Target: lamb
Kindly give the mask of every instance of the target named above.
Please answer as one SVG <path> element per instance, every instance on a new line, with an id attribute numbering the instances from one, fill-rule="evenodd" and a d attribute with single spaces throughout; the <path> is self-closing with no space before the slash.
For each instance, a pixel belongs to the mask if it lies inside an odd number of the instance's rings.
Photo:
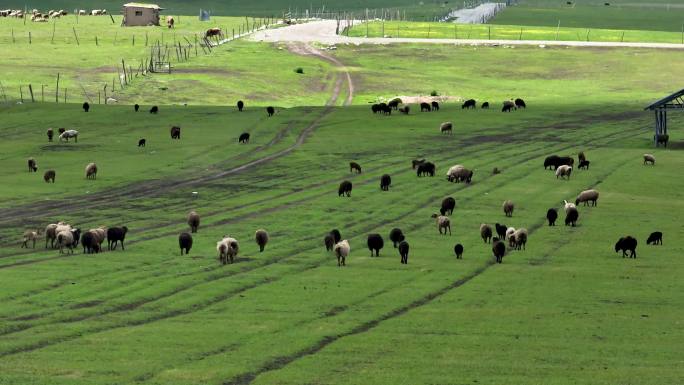
<path id="1" fill-rule="evenodd" d="M 368 249 L 371 251 L 371 257 L 373 257 L 373 252 L 375 252 L 376 257 L 379 257 L 379 252 L 384 246 L 384 241 L 380 234 L 374 233 L 368 235 L 367 242 Z"/>
<path id="2" fill-rule="evenodd" d="M 239 137 L 239 143 L 241 143 L 245 144 L 249 143 L 250 135 L 249 133 L 242 133 Z"/>
<path id="3" fill-rule="evenodd" d="M 504 212 L 506 217 L 512 217 L 513 213 L 515 207 L 513 202 L 511 200 L 507 200 L 503 202 L 502 208 Z"/>
<path id="4" fill-rule="evenodd" d="M 577 208 L 573 206 L 565 209 L 566 213 L 565 224 L 566 226 L 570 224 L 574 227 L 576 226 L 576 223 L 578 219 L 579 214 Z"/>
<path id="5" fill-rule="evenodd" d="M 397 248 L 397 244 L 405 240 L 405 237 L 401 229 L 397 228 L 393 228 L 390 232 L 389 234 L 389 238 L 393 243 L 394 248 Z"/>
<path id="6" fill-rule="evenodd" d="M 444 235 L 446 235 L 447 230 L 449 231 L 449 235 L 451 235 L 450 223 L 450 219 L 448 217 L 441 215 L 436 214 L 432 214 L 431 218 L 435 218 L 440 235 L 442 234 L 442 230 L 444 230 Z"/>
<path id="7" fill-rule="evenodd" d="M 579 163 L 578 168 L 580 169 L 584 169 L 588 170 L 589 169 L 590 161 L 586 160 L 581 160 Z"/>
<path id="8" fill-rule="evenodd" d="M 663 144 L 665 148 L 666 147 L 669 140 L 669 135 L 667 134 L 656 134 L 658 135 L 654 135 L 654 141 L 656 142 L 656 146 L 657 145 Z"/>
<path id="9" fill-rule="evenodd" d="M 431 107 L 429 103 L 423 102 L 421 103 L 420 104 L 421 112 L 429 112 L 431 111 Z"/>
<path id="10" fill-rule="evenodd" d="M 26 230 L 23 234 L 22 240 L 22 244 L 21 248 L 28 248 L 28 242 L 32 240 L 33 248 L 34 250 L 35 248 L 36 240 L 37 240 L 40 234 L 39 230 Z"/>
<path id="11" fill-rule="evenodd" d="M 330 233 L 333 237 L 334 243 L 339 243 L 341 239 L 341 235 L 339 231 L 340 230 L 334 229 L 330 231 Z"/>
<path id="12" fill-rule="evenodd" d="M 401 258 L 401 262 L 402 264 L 406 264 L 408 263 L 409 249 L 409 243 L 405 241 L 402 241 L 399 245 L 398 247 Z"/>
<path id="13" fill-rule="evenodd" d="M 96 163 L 92 162 L 86 166 L 85 171 L 86 179 L 96 179 L 98 170 Z"/>
<path id="14" fill-rule="evenodd" d="M 221 241 L 217 242 L 217 250 L 219 253 L 219 259 L 222 265 L 226 265 L 226 264 L 234 262 L 234 257 L 236 257 L 239 252 L 239 244 L 237 240 L 230 237 L 225 236 Z"/>
<path id="15" fill-rule="evenodd" d="M 562 179 L 565 177 L 568 181 L 570 178 L 570 176 L 572 172 L 572 167 L 567 165 L 560 165 L 556 170 L 555 174 L 558 179 L 559 177 Z"/>
<path id="16" fill-rule="evenodd" d="M 138 147 L 145 147 L 146 145 L 146 139 L 142 138 L 143 139 L 140 139 L 138 143 Z"/>
<path id="17" fill-rule="evenodd" d="M 476 101 L 473 99 L 468 99 L 470 100 L 466 100 L 462 105 L 462 109 L 467 109 L 476 108 Z"/>
<path id="18" fill-rule="evenodd" d="M 546 217 L 550 226 L 555 226 L 555 221 L 556 221 L 558 217 L 558 213 L 556 209 L 554 208 L 550 208 L 547 212 Z"/>
<path id="19" fill-rule="evenodd" d="M 108 250 L 115 250 L 119 241 L 121 244 L 122 250 L 125 250 L 124 246 L 124 242 L 128 229 L 125 225 L 121 227 L 114 227 L 107 229 L 106 233 L 108 244 Z"/>
<path id="20" fill-rule="evenodd" d="M 586 190 L 581 192 L 577 197 L 576 202 L 575 200 L 575 205 L 579 205 L 581 201 L 582 202 L 583 202 L 585 206 L 590 202 L 591 202 L 593 207 L 597 205 L 597 201 L 599 198 L 599 193 L 598 191 L 594 189 L 589 189 L 591 190 Z"/>
<path id="21" fill-rule="evenodd" d="M 498 238 L 494 238 L 493 241 L 494 243 L 492 249 L 494 255 L 498 264 L 502 263 L 502 260 L 505 255 L 506 249 L 505 244 Z"/>
<path id="22" fill-rule="evenodd" d="M 391 176 L 388 174 L 383 174 L 380 180 L 380 187 L 382 191 L 388 191 L 390 186 L 391 186 Z"/>
<path id="23" fill-rule="evenodd" d="M 89 231 L 84 232 L 81 238 L 81 242 L 83 249 L 84 254 L 97 253 L 101 252 L 99 243 L 97 241 L 95 234 Z"/>
<path id="24" fill-rule="evenodd" d="M 338 267 L 341 266 L 346 266 L 346 257 L 348 257 L 350 253 L 350 246 L 348 240 L 342 240 L 334 246 L 333 250 L 337 258 L 338 263 Z"/>
<path id="25" fill-rule="evenodd" d="M 179 245 L 181 253 L 181 257 L 183 254 L 184 249 L 185 251 L 186 256 L 192 248 L 193 240 L 192 235 L 186 232 L 184 232 L 179 235 Z"/>
<path id="26" fill-rule="evenodd" d="M 198 229 L 200 222 L 200 218 L 199 214 L 195 211 L 191 211 L 188 215 L 187 220 L 188 225 L 190 226 L 191 230 L 192 233 L 196 233 Z"/>
<path id="27" fill-rule="evenodd" d="M 269 117 L 273 116 L 275 112 L 275 111 L 274 107 L 270 106 L 268 106 L 267 109 L 267 113 Z"/>
<path id="28" fill-rule="evenodd" d="M 515 248 L 517 250 L 524 250 L 526 243 L 528 235 L 528 231 L 524 228 L 520 228 L 515 231 L 509 240 L 510 246 Z"/>
<path id="29" fill-rule="evenodd" d="M 433 111 L 438 111 L 440 108 L 439 103 L 435 101 L 433 101 L 432 100 L 431 105 Z"/>
<path id="30" fill-rule="evenodd" d="M 29 171 L 29 173 L 33 172 L 37 172 L 38 169 L 37 164 L 37 163 L 34 158 L 29 158 L 27 162 Z"/>
<path id="31" fill-rule="evenodd" d="M 514 110 L 518 109 L 516 108 L 514 103 L 510 101 L 504 101 L 503 103 L 502 112 L 509 112 L 513 110 Z"/>
<path id="32" fill-rule="evenodd" d="M 464 250 L 463 246 L 459 243 L 455 245 L 454 249 L 457 259 L 462 259 L 462 255 Z"/>
<path id="33" fill-rule="evenodd" d="M 324 238 L 324 242 L 326 249 L 326 251 L 332 251 L 334 244 L 335 244 L 333 235 L 331 234 L 326 234 Z"/>
<path id="34" fill-rule="evenodd" d="M 650 244 L 657 245 L 659 244 L 662 245 L 662 236 L 663 236 L 662 232 L 658 231 L 657 231 L 650 234 L 647 240 L 647 244 L 650 245 Z"/>
<path id="35" fill-rule="evenodd" d="M 511 237 L 512 237 L 516 230 L 514 227 L 508 227 L 506 230 L 504 240 L 508 239 L 509 241 Z"/>
<path id="36" fill-rule="evenodd" d="M 264 251 L 265 247 L 269 240 L 269 235 L 267 231 L 263 229 L 258 229 L 255 233 L 255 240 L 260 249 L 260 253 Z"/>
<path id="37" fill-rule="evenodd" d="M 361 170 L 361 166 L 356 162 L 351 162 L 349 163 L 350 169 L 350 173 L 354 172 L 355 171 L 360 174 L 362 172 Z"/>
<path id="38" fill-rule="evenodd" d="M 426 159 L 421 159 L 423 160 L 412 160 L 412 169 L 414 169 L 414 170 L 421 164 L 425 163 Z"/>
<path id="39" fill-rule="evenodd" d="M 180 139 L 181 132 L 181 128 L 178 126 L 172 126 L 170 130 L 170 134 L 172 139 Z"/>
<path id="40" fill-rule="evenodd" d="M 352 188 L 352 183 L 349 181 L 344 181 L 339 185 L 338 192 L 338 196 L 341 197 L 347 195 L 345 196 L 349 197 L 351 196 Z"/>
<path id="41" fill-rule="evenodd" d="M 651 154 L 644 154 L 643 157 L 644 160 L 643 163 L 645 166 L 648 162 L 649 163 L 652 165 L 654 165 L 656 160 L 654 156 Z"/>
<path id="42" fill-rule="evenodd" d="M 496 223 L 495 226 L 497 237 L 501 239 L 505 239 L 506 233 L 506 231 L 508 227 L 504 224 L 502 224 Z"/>
<path id="43" fill-rule="evenodd" d="M 615 245 L 615 252 L 623 251 L 623 258 L 627 256 L 627 251 L 631 251 L 630 252 L 629 258 L 637 258 L 636 252 L 636 248 L 638 243 L 636 239 L 628 235 L 628 236 L 620 238 Z"/>
<path id="44" fill-rule="evenodd" d="M 77 143 L 78 137 L 78 131 L 76 130 L 70 129 L 72 130 L 66 130 L 59 135 L 59 141 L 61 142 L 66 139 L 67 143 L 68 142 L 70 138 L 74 138 L 76 143 Z"/>
<path id="45" fill-rule="evenodd" d="M 452 215 L 456 203 L 454 198 L 452 197 L 446 197 L 442 202 L 440 210 L 441 215 L 446 216 L 448 211 L 448 215 Z"/>
<path id="46" fill-rule="evenodd" d="M 418 177 L 428 175 L 432 177 L 434 177 L 435 172 L 436 168 L 434 164 L 430 162 L 426 162 L 419 165 L 418 164 L 417 171 L 417 175 Z"/>
<path id="47" fill-rule="evenodd" d="M 493 232 L 491 226 L 488 225 L 483 223 L 480 227 L 480 233 L 482 240 L 483 238 L 484 243 L 491 243 L 492 235 L 493 237 Z"/>
<path id="48" fill-rule="evenodd" d="M 526 105 L 523 99 L 519 98 L 517 98 L 514 103 L 517 108 L 526 108 Z"/>
<path id="49" fill-rule="evenodd" d="M 237 103 L 237 107 L 240 113 L 241 111 L 242 113 L 244 106 L 244 102 L 241 100 L 240 99 Z"/>
<path id="50" fill-rule="evenodd" d="M 452 132 L 453 126 L 452 122 L 445 122 L 440 125 L 440 131 L 442 134 L 447 133 L 451 134 Z"/>
<path id="51" fill-rule="evenodd" d="M 84 102 L 82 106 L 83 109 L 85 113 L 89 112 L 90 106 L 88 102 Z"/>
<path id="52" fill-rule="evenodd" d="M 48 141 L 51 142 L 53 141 L 53 138 L 54 132 L 52 128 L 48 128 L 47 131 L 47 133 Z"/>
<path id="53" fill-rule="evenodd" d="M 160 111 L 159 110 L 158 106 L 155 106 L 151 107 L 151 108 L 149 112 L 152 114 L 156 114 Z"/>

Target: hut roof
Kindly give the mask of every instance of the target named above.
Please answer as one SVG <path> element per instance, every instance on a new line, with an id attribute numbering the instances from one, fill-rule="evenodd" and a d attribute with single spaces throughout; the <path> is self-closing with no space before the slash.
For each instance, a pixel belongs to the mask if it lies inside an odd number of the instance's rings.
<path id="1" fill-rule="evenodd" d="M 124 4 L 124 7 L 141 8 L 156 9 L 160 10 L 164 9 L 155 4 L 139 3 L 131 2 L 133 3 L 130 3 Z"/>
<path id="2" fill-rule="evenodd" d="M 666 109 L 680 109 L 684 108 L 684 89 L 681 90 L 659 100 L 646 107 L 645 110 Z"/>

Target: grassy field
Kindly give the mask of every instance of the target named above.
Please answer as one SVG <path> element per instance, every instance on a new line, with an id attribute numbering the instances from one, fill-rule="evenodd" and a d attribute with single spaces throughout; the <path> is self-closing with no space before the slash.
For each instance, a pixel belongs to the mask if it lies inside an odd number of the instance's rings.
<path id="1" fill-rule="evenodd" d="M 0 107 L 4 172 L 0 174 L 0 283 L 0 383 L 7 384 L 246 384 L 544 383 L 677 384 L 683 375 L 679 351 L 684 335 L 676 326 L 682 316 L 682 246 L 676 242 L 684 233 L 675 213 L 684 211 L 684 181 L 673 177 L 682 165 L 680 117 L 672 116 L 670 149 L 652 149 L 652 116 L 641 108 L 671 85 L 669 79 L 682 71 L 675 51 L 609 50 L 383 47 L 341 47 L 334 53 L 352 75 L 358 106 L 345 108 L 312 106 L 281 109 L 270 119 L 260 107 L 240 113 L 222 106 L 162 106 L 159 116 L 136 115 L 129 106 L 95 106 L 87 115 L 76 105 L 42 104 Z M 17 242 L 24 228 L 41 226 L 63 219 L 81 227 L 128 225 L 127 251 L 62 256 L 55 250 L 21 250 Z M 366 103 L 381 97 L 430 91 L 494 100 L 523 95 L 530 107 L 504 115 L 498 109 L 462 111 L 458 102 L 445 103 L 439 112 L 386 116 L 372 115 Z M 509 251 L 502 265 L 492 264 L 491 246 L 483 244 L 477 228 L 483 222 L 528 228 L 530 235 L 526 251 Z M 580 207 L 579 227 L 545 226 L 545 211 L 591 186 L 602 193 L 597 207 Z M 392 227 L 402 227 L 412 248 L 408 265 L 402 265 L 388 238 L 379 258 L 370 258 L 364 242 L 368 233 L 387 235 Z M 550 153 L 574 155 L 583 150 L 591 161 L 591 170 L 577 170 L 569 181 L 559 180 L 541 164 Z M 346 268 L 340 268 L 321 244 L 325 232 L 338 227 L 353 249 Z M 202 223 L 189 256 L 178 256 L 177 235 L 186 229 L 185 216 L 192 208 L 201 213 Z M 242 242 L 237 264 L 222 267 L 216 262 L 215 242 L 228 233 Z M 445 196 L 456 197 L 451 236 L 439 235 L 431 216 Z M 47 143 L 43 130 L 58 123 L 81 129 L 80 143 Z M 615 239 L 628 233 L 639 238 L 638 259 L 623 259 L 612 250 Z M 443 175 L 449 166 L 459 163 L 475 169 L 472 185 L 447 183 Z M 435 178 L 417 178 L 409 160 L 424 156 L 438 165 Z M 272 238 L 263 254 L 252 241 L 254 230 L 264 227 Z M 84 163 L 95 160 L 101 168 L 96 181 L 83 180 Z M 346 178 L 355 184 L 351 199 L 337 197 L 337 185 Z M 641 70 L 652 61 L 668 62 L 658 79 Z M 654 230 L 665 232 L 664 246 L 647 246 L 644 239 Z M 44 184 L 40 175 L 48 166 L 57 169 L 57 184 Z M 504 217 L 500 203 L 507 198 L 517 202 L 513 218 Z M 167 136 L 170 123 L 182 125 L 182 140 L 174 142 Z M 381 192 L 377 183 L 384 172 L 393 175 L 390 192 Z M 454 136 L 439 135 L 438 125 L 447 120 L 455 122 Z M 28 174 L 24 162 L 31 155 L 39 161 L 39 174 Z M 642 153 L 653 152 L 658 160 L 654 167 L 641 165 Z M 465 246 L 464 260 L 455 260 L 452 248 L 457 241 Z M 236 144 L 237 134 L 247 131 L 253 135 L 249 145 Z M 363 174 L 350 174 L 347 165 L 352 160 L 362 163 Z M 135 147 L 139 137 L 147 137 L 147 148 Z M 238 168 L 257 159 L 260 163 L 244 169 Z M 620 71 L 605 71 L 619 62 Z M 493 166 L 504 171 L 492 176 Z"/>
<path id="2" fill-rule="evenodd" d="M 426 38 L 473 39 L 539 40 L 582 41 L 617 42 L 646 42 L 669 43 L 682 43 L 682 33 L 645 30 L 629 30 L 577 28 L 550 26 L 537 26 L 531 21 L 526 21 L 525 24 L 504 25 L 443 23 L 439 22 L 373 22 L 360 24 L 350 29 L 349 36 L 366 37 L 377 37 Z"/>

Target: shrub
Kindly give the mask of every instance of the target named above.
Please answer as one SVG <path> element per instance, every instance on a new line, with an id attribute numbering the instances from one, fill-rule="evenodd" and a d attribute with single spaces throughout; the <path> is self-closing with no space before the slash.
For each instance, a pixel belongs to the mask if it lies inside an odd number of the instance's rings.
<path id="1" fill-rule="evenodd" d="M 432 90 L 434 91 L 431 91 L 430 96 L 439 96 L 439 94 L 436 90 Z"/>

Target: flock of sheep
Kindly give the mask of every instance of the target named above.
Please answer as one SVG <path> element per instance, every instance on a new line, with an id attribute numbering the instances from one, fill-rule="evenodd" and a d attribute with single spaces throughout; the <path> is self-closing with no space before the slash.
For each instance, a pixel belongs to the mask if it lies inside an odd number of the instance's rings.
<path id="1" fill-rule="evenodd" d="M 64 10 L 51 10 L 44 12 L 42 12 L 37 9 L 33 9 L 30 13 L 30 20 L 34 22 L 46 22 L 50 19 L 53 19 L 68 15 L 68 12 Z M 20 9 L 18 10 L 6 9 L 4 10 L 0 10 L 0 17 L 6 17 L 25 18 L 25 11 Z M 106 15 L 107 11 L 105 9 L 99 10 L 99 9 L 88 12 L 85 10 L 76 10 L 75 13 L 83 16 L 88 15 L 97 16 Z"/>

